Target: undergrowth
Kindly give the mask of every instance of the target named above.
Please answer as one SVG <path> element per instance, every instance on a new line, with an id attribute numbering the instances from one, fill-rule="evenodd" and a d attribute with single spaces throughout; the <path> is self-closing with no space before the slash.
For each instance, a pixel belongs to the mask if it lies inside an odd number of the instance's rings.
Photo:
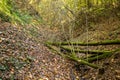
<path id="1" fill-rule="evenodd" d="M 0 3 L 0 18 L 3 20 L 1 21 L 10 22 L 14 24 L 19 24 L 23 25 L 28 24 L 34 24 L 40 22 L 41 22 L 41 18 L 38 17 L 36 20 L 36 17 L 34 15 L 30 15 L 29 12 L 25 11 L 21 11 L 23 10 L 19 9 L 16 7 L 18 5 L 14 2 L 16 1 L 8 0 L 1 0 Z"/>

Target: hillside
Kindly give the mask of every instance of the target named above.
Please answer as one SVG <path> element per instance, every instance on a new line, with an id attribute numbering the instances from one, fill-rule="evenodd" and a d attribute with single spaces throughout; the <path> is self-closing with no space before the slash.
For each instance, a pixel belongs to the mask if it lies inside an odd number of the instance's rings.
<path id="1" fill-rule="evenodd" d="M 72 61 L 65 59 L 60 56 L 56 54 L 51 52 L 44 44 L 45 41 L 51 38 L 52 37 L 48 37 L 45 35 L 53 35 L 58 32 L 53 33 L 52 30 L 51 30 L 47 28 L 41 28 L 37 34 L 38 35 L 37 37 L 39 38 L 33 38 L 28 35 L 22 28 L 12 26 L 10 23 L 5 22 L 1 22 L 0 25 L 0 72 L 0 78 L 4 80 L 9 79 L 32 80 L 74 80 L 75 78 L 79 80 L 85 79 L 94 80 L 96 79 L 101 80 L 101 79 L 106 80 L 115 80 L 120 79 L 120 56 L 118 52 L 118 54 L 113 56 L 114 57 L 107 58 L 98 62 L 104 67 L 104 70 L 106 71 L 100 72 L 99 69 L 93 69 L 89 67 L 82 66 L 78 66 L 77 64 Z M 78 38 L 73 39 L 73 41 L 81 41 L 85 42 L 86 40 L 90 41 L 95 41 L 109 39 L 120 39 L 120 25 L 119 27 L 120 22 L 118 21 L 116 21 L 111 24 L 102 23 L 95 26 L 95 31 L 90 31 L 82 33 Z M 102 47 L 104 46 L 95 47 L 91 47 L 88 49 L 104 49 L 111 50 L 120 47 L 120 45 L 116 46 L 108 46 Z M 87 39 L 86 38 L 86 36 L 90 36 Z M 30 29 L 30 27 L 27 28 Z M 82 70 L 82 75 L 81 73 Z"/>
<path id="2" fill-rule="evenodd" d="M 0 80 L 120 80 L 120 0 L 0 0 Z"/>

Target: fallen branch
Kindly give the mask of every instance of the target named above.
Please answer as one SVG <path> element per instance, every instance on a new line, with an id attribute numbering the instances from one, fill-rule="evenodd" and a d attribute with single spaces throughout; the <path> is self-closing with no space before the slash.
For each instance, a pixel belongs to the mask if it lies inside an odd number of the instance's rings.
<path id="1" fill-rule="evenodd" d="M 99 60 L 104 58 L 112 56 L 113 54 L 120 51 L 120 49 L 116 49 L 116 50 L 109 52 L 107 52 L 103 54 L 94 56 L 95 57 L 88 57 L 83 60 L 85 60 L 89 62 L 96 61 L 94 60 Z"/>
<path id="2" fill-rule="evenodd" d="M 92 50 L 94 51 L 80 50 L 74 49 L 61 46 L 62 45 L 75 45 L 86 46 L 90 46 L 105 45 L 110 45 L 114 44 L 115 45 L 119 45 L 120 44 L 120 40 L 106 40 L 108 41 L 94 42 L 84 43 L 80 42 L 82 43 L 70 42 L 57 42 L 51 43 L 53 42 L 48 42 L 47 41 L 46 46 L 52 50 L 53 51 L 57 53 L 63 57 L 66 58 L 73 60 L 81 64 L 87 65 L 91 67 L 96 69 L 99 68 L 97 65 L 90 63 L 91 62 L 95 60 L 102 59 L 110 56 L 114 54 L 112 53 L 115 53 L 119 51 L 120 51 L 120 49 L 117 49 L 113 51 L 104 51 Z M 74 51 L 74 53 L 76 52 L 85 53 L 89 53 L 94 55 L 87 57 L 83 59 L 78 58 L 75 54 L 73 55 L 72 51 Z M 57 49 L 58 45 L 62 48 L 68 51 L 68 53 L 71 52 L 71 54 L 67 54 L 61 53 L 59 49 L 58 50 L 51 46 L 55 45 Z"/>
<path id="3" fill-rule="evenodd" d="M 87 62 L 92 62 L 93 61 L 102 59 L 110 56 L 111 55 L 113 54 L 111 53 L 105 53 L 103 54 L 94 56 L 94 57 L 85 58 L 84 60 L 89 61 Z"/>
<path id="4" fill-rule="evenodd" d="M 87 42 L 89 43 L 81 42 L 46 42 L 49 44 L 57 46 L 60 45 L 73 45 L 86 46 L 92 46 L 105 45 L 114 45 L 112 44 L 116 45 L 120 45 L 120 40 L 104 40 L 106 41 L 94 42 Z"/>
<path id="5" fill-rule="evenodd" d="M 88 61 L 83 60 L 76 57 L 66 56 L 66 57 L 79 63 L 80 64 L 88 65 L 89 66 L 93 68 L 98 69 L 99 67 L 99 66 L 88 62 Z"/>
<path id="6" fill-rule="evenodd" d="M 53 51 L 60 55 L 64 58 L 67 58 L 77 62 L 80 64 L 88 65 L 89 66 L 96 69 L 99 68 L 97 65 L 90 63 L 84 60 L 78 58 L 72 55 L 63 54 L 58 51 L 59 50 L 54 49 L 51 45 L 47 44 L 46 45 L 47 47 Z"/>
<path id="7" fill-rule="evenodd" d="M 64 55 L 59 52 L 59 50 L 57 50 L 52 46 L 48 44 L 45 44 L 51 51 L 58 54 L 63 57 L 66 57 Z"/>
<path id="8" fill-rule="evenodd" d="M 62 46 L 61 47 L 61 48 L 68 52 L 70 52 L 74 51 L 76 53 L 77 52 L 82 53 L 95 54 L 100 54 L 107 53 L 111 53 L 111 51 L 106 51 L 94 50 L 89 51 L 91 50 L 85 50 L 75 49 L 69 48 Z"/>

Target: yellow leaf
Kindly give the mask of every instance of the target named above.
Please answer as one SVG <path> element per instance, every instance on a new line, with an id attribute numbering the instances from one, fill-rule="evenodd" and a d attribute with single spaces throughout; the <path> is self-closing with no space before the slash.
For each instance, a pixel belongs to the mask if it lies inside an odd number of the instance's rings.
<path id="1" fill-rule="evenodd" d="M 1 44 L 2 40 L 0 37 L 0 42 Z"/>

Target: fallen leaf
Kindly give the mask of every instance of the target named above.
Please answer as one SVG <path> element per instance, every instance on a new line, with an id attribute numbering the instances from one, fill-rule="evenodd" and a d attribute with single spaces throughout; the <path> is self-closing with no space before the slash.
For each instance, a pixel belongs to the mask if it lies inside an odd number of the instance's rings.
<path id="1" fill-rule="evenodd" d="M 0 32 L 1 35 L 3 32 Z"/>

